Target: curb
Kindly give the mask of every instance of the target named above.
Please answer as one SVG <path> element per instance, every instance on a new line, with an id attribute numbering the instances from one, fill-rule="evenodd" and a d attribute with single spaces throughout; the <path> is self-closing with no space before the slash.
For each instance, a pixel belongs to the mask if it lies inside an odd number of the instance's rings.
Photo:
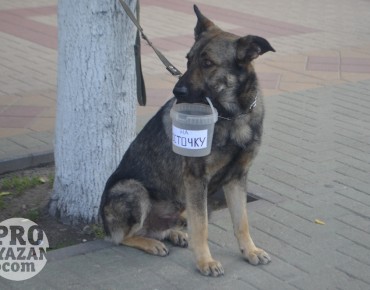
<path id="1" fill-rule="evenodd" d="M 25 169 L 47 165 L 54 163 L 54 152 L 52 149 L 40 152 L 36 152 L 24 154 L 7 159 L 0 159 L 0 174 L 3 174 L 12 172 Z"/>

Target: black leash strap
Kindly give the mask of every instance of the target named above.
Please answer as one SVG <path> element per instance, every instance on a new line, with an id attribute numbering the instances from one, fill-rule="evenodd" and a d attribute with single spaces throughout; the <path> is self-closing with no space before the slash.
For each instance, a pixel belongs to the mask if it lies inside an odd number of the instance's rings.
<path id="1" fill-rule="evenodd" d="M 162 62 L 165 66 L 166 68 L 173 76 L 180 77 L 182 76 L 182 74 L 175 66 L 171 64 L 168 60 L 152 43 L 147 37 L 144 33 L 142 28 L 139 23 L 136 19 L 128 5 L 123 1 L 125 0 L 119 0 L 123 8 L 131 20 L 133 22 L 140 32 L 141 36 L 148 44 L 154 51 L 158 57 Z"/>
<path id="2" fill-rule="evenodd" d="M 141 61 L 141 43 L 140 34 L 139 30 L 137 30 L 134 48 L 135 57 L 136 77 L 137 75 L 136 81 L 137 79 L 137 99 L 140 106 L 145 106 L 146 104 L 146 92 L 145 83 L 142 70 Z M 139 0 L 137 0 L 136 5 L 136 7 L 137 21 L 140 22 L 140 4 Z"/>

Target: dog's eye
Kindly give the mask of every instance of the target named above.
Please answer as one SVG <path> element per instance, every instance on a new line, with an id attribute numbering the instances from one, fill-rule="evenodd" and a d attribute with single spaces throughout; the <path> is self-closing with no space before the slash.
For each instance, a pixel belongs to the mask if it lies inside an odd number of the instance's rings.
<path id="1" fill-rule="evenodd" d="M 204 59 L 202 64 L 204 68 L 211 68 L 209 67 L 213 66 L 213 62 L 212 61 L 208 59 Z"/>

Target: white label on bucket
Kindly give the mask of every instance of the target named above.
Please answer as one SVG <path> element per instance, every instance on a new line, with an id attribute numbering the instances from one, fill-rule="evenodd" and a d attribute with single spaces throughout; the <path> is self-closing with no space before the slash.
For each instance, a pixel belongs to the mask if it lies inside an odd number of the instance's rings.
<path id="1" fill-rule="evenodd" d="M 172 141 L 175 146 L 183 148 L 196 150 L 197 149 L 202 149 L 207 148 L 207 144 L 208 130 L 191 130 L 181 129 L 174 126 L 172 126 Z"/>

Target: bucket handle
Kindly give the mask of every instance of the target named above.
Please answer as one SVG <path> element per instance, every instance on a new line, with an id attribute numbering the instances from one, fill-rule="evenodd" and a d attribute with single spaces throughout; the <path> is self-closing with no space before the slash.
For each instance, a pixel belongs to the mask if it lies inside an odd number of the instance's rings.
<path id="1" fill-rule="evenodd" d="M 211 108 L 213 117 L 214 119 L 214 123 L 216 123 L 218 119 L 218 113 L 215 113 L 215 110 L 211 101 L 208 96 L 207 98 L 206 96 L 206 99 Z"/>
<path id="2" fill-rule="evenodd" d="M 212 112 L 213 120 L 215 124 L 218 120 L 218 113 L 213 106 L 213 105 L 210 99 L 208 98 L 210 97 L 206 97 L 206 99 L 211 108 Z M 172 107 L 173 107 L 177 104 L 177 100 L 175 100 L 175 101 Z"/>

